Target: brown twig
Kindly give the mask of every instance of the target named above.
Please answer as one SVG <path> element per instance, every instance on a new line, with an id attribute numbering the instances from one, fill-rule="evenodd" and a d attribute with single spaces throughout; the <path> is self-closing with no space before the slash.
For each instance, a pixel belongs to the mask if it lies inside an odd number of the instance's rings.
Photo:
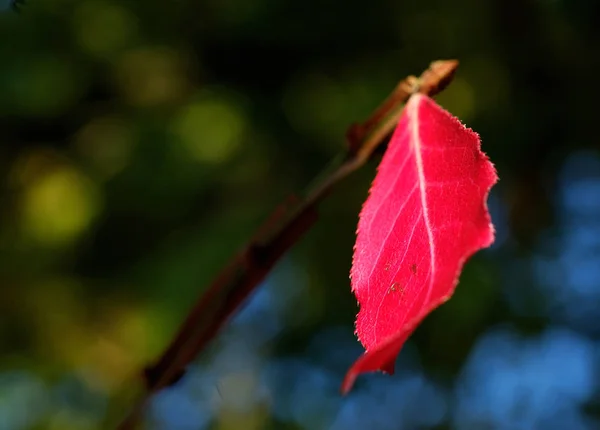
<path id="1" fill-rule="evenodd" d="M 410 76 L 400 82 L 391 94 L 364 123 L 352 125 L 347 133 L 348 147 L 340 160 L 327 175 L 310 190 L 304 199 L 291 198 L 277 209 L 246 246 L 221 272 L 196 303 L 168 347 L 155 364 L 145 369 L 144 376 L 147 391 L 118 428 L 122 430 L 134 428 L 150 396 L 159 390 L 176 382 L 183 374 L 187 365 L 201 352 L 268 273 L 280 258 L 317 220 L 317 206 L 331 190 L 335 184 L 366 163 L 373 153 L 391 134 L 400 115 L 403 105 L 414 92 L 433 95 L 442 90 L 451 80 L 459 62 L 454 60 L 435 61 L 419 78 Z"/>

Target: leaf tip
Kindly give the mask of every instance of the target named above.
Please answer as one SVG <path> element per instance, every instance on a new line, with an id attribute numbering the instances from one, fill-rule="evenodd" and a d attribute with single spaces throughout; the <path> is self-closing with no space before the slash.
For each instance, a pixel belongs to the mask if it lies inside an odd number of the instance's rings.
<path id="1" fill-rule="evenodd" d="M 342 395 L 347 395 L 352 388 L 354 384 L 358 375 L 357 373 L 350 371 L 348 372 L 347 372 L 343 380 L 342 384 L 340 388 L 340 391 Z"/>

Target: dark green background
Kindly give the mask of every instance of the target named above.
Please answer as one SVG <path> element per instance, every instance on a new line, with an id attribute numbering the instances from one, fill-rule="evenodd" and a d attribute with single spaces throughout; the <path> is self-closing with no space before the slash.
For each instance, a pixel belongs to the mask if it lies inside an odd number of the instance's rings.
<path id="1" fill-rule="evenodd" d="M 318 224 L 285 258 L 259 294 L 180 385 L 158 397 L 147 418 L 149 428 L 172 429 L 346 428 L 401 429 L 434 428 L 481 429 L 597 429 L 599 424 L 600 252 L 600 165 L 597 97 L 600 36 L 597 26 L 600 5 L 592 0 L 386 1 L 181 0 L 177 1 L 30 0 L 20 14 L 5 11 L 0 21 L 0 429 L 97 429 L 127 405 L 121 396 L 138 370 L 161 351 L 193 302 L 227 258 L 240 247 L 275 205 L 289 194 L 301 192 L 343 147 L 347 125 L 365 118 L 403 76 L 420 73 L 435 59 L 456 58 L 462 63 L 453 83 L 436 100 L 482 136 L 483 146 L 501 176 L 489 199 L 498 242 L 468 262 L 454 298 L 431 315 L 414 335 L 399 358 L 397 376 L 363 375 L 349 398 L 336 394 L 344 372 L 362 350 L 352 334 L 356 306 L 348 278 L 358 213 L 375 172 L 375 161 L 340 185 L 322 207 Z"/>

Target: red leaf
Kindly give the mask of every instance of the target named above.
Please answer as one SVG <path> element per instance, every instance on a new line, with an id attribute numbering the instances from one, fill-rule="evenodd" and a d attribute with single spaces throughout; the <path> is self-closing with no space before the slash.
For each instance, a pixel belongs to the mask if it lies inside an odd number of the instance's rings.
<path id="1" fill-rule="evenodd" d="M 414 94 L 408 102 L 379 167 L 378 172 L 360 215 L 351 273 L 352 287 L 360 306 L 356 324 L 356 333 L 366 350 L 348 371 L 342 386 L 343 393 L 349 390 L 360 373 L 378 370 L 393 374 L 395 360 L 402 346 L 419 323 L 435 308 L 450 298 L 456 285 L 465 260 L 478 250 L 491 245 L 494 239 L 494 231 L 486 203 L 488 192 L 497 180 L 495 169 L 481 149 L 478 134 L 464 126 L 426 95 Z"/>

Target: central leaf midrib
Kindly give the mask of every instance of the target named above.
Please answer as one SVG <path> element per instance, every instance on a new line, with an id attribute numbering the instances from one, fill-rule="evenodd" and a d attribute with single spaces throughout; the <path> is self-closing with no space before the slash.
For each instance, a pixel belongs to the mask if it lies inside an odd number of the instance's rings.
<path id="1" fill-rule="evenodd" d="M 419 108 L 424 101 L 421 95 L 414 95 L 412 100 L 408 104 L 409 111 L 407 112 L 409 117 L 409 124 L 411 136 L 410 140 L 413 147 L 414 155 L 418 178 L 418 185 L 420 194 L 423 213 L 423 218 L 428 238 L 430 258 L 430 274 L 427 295 L 423 303 L 427 303 L 432 289 L 432 285 L 436 268 L 435 254 L 434 250 L 435 244 L 432 231 L 431 223 L 428 210 L 427 201 L 426 183 L 422 155 L 422 148 L 421 137 L 419 131 Z"/>

